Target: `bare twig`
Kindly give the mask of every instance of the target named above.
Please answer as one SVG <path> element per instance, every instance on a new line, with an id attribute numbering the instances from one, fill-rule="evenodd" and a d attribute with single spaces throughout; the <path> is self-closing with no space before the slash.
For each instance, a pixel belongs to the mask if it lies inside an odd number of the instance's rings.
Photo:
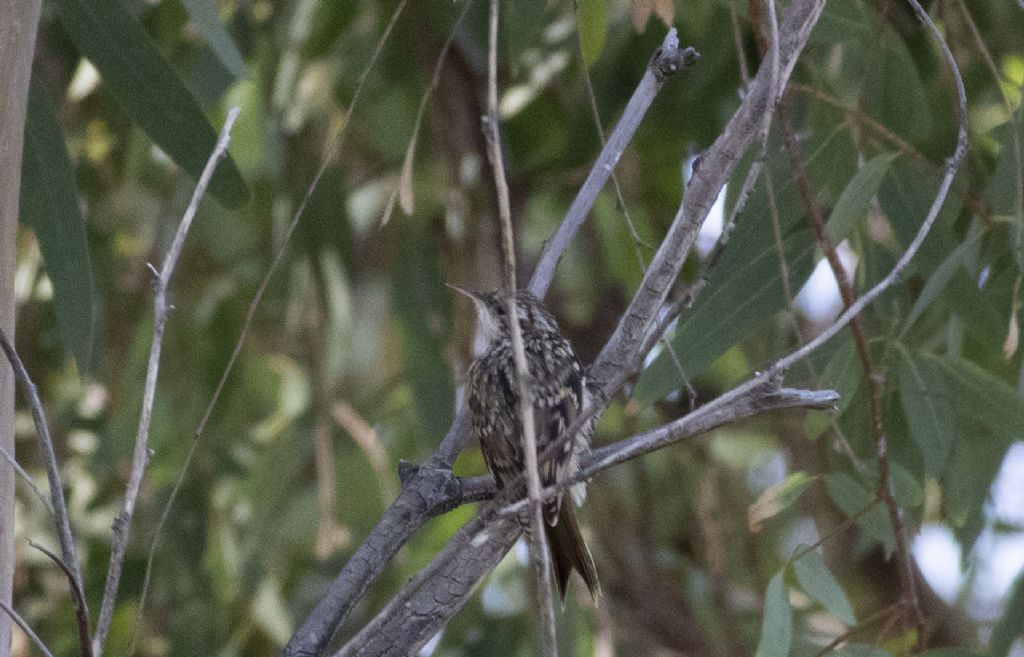
<path id="1" fill-rule="evenodd" d="M 549 555 L 545 546 L 545 527 L 540 494 L 541 486 L 539 473 L 531 385 L 516 304 L 516 267 L 515 246 L 509 199 L 509 194 L 500 142 L 497 87 L 498 22 L 500 10 L 500 0 L 491 0 L 489 14 L 487 116 L 484 122 L 488 154 L 495 180 L 503 251 L 503 265 L 508 307 L 507 313 L 518 387 L 518 414 L 522 431 L 521 437 L 529 503 L 529 544 L 536 584 L 536 591 L 541 629 L 541 644 L 546 657 L 557 657 L 556 632 L 551 588 Z"/>
<path id="2" fill-rule="evenodd" d="M 0 609 L 7 613 L 10 617 L 22 630 L 43 654 L 47 657 L 53 657 L 52 653 L 22 617 L 9 606 L 0 598 Z"/>
<path id="3" fill-rule="evenodd" d="M 7 450 L 0 446 L 0 453 L 17 474 L 24 480 L 34 493 L 40 500 L 51 515 L 55 514 L 52 504 L 40 490 L 31 476 L 27 473 Z"/>
<path id="4" fill-rule="evenodd" d="M 82 589 L 82 577 L 75 549 L 59 468 L 56 457 L 53 442 L 38 391 L 13 345 L 2 330 L 0 330 L 0 344 L 7 358 L 29 404 L 35 426 L 39 448 L 47 473 L 54 520 L 63 559 L 72 573 L 77 587 Z M 84 598 L 81 601 L 83 614 L 88 618 L 88 612 Z"/>
<path id="5" fill-rule="evenodd" d="M 48 557 L 64 572 L 67 579 L 75 606 L 80 650 L 82 657 L 91 657 L 92 649 L 89 634 L 89 620 L 87 614 L 87 609 L 81 584 L 77 581 L 74 574 L 65 562 L 58 556 L 48 549 L 30 540 L 29 544 Z"/>
<path id="6" fill-rule="evenodd" d="M 143 477 L 149 458 L 149 433 L 163 341 L 163 334 L 171 306 L 167 303 L 167 288 L 183 247 L 184 242 L 201 200 L 218 164 L 226 155 L 231 130 L 241 110 L 236 107 L 229 110 L 217 143 L 205 166 L 169 248 L 157 277 L 154 294 L 154 328 L 144 387 L 143 398 L 128 484 L 122 509 L 114 522 L 110 561 L 100 612 L 93 641 L 93 654 L 101 655 L 111 621 L 130 533 L 131 524 Z"/>
<path id="7" fill-rule="evenodd" d="M 679 49 L 677 32 L 674 28 L 669 30 L 661 46 L 654 55 L 643 78 L 627 105 L 619 121 L 569 209 L 556 234 L 546 245 L 530 283 L 529 290 L 539 298 L 543 297 L 553 279 L 556 265 L 585 219 L 600 190 L 604 185 L 654 98 L 669 76 L 695 61 L 699 56 L 693 48 Z"/>
<path id="8" fill-rule="evenodd" d="M 880 610 L 877 611 L 844 632 L 816 653 L 814 657 L 823 657 L 867 627 L 874 624 L 879 621 L 890 617 L 893 612 L 900 611 L 901 602 L 897 601 Z"/>
<path id="9" fill-rule="evenodd" d="M 145 581 L 139 607 L 140 618 L 156 548 L 160 534 L 186 475 L 199 442 L 218 402 L 250 331 L 255 315 L 274 273 L 286 254 L 289 242 L 311 199 L 330 163 L 340 152 L 351 116 L 361 95 L 370 72 L 374 67 L 392 30 L 409 0 L 400 0 L 357 83 L 343 121 L 331 138 L 320 166 L 287 228 L 278 249 L 247 310 L 242 329 L 209 403 L 195 431 L 185 460 L 157 526 L 147 559 Z"/>

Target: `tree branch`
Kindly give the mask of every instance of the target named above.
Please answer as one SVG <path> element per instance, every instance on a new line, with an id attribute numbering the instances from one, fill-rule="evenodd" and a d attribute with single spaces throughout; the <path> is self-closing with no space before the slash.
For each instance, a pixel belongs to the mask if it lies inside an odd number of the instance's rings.
<path id="1" fill-rule="evenodd" d="M 103 647 L 110 625 L 129 537 L 131 524 L 145 469 L 149 459 L 149 432 L 161 354 L 164 330 L 171 307 L 167 301 L 167 288 L 183 247 L 185 239 L 201 199 L 218 164 L 225 157 L 230 138 L 230 131 L 240 111 L 236 106 L 229 111 L 217 143 L 204 168 L 190 202 L 186 209 L 157 277 L 154 295 L 154 329 L 147 369 L 143 398 L 128 484 L 122 509 L 114 522 L 110 561 L 100 612 L 93 640 L 93 653 L 98 657 L 102 654 Z"/>
<path id="2" fill-rule="evenodd" d="M 36 647 L 47 657 L 53 657 L 52 653 L 22 617 L 4 602 L 0 599 L 0 607 L 25 633 Z"/>
<path id="3" fill-rule="evenodd" d="M 326 591 L 323 597 L 282 651 L 282 657 L 308 657 L 322 655 L 334 633 L 371 583 L 377 579 L 388 562 L 426 520 L 455 506 L 461 498 L 461 481 L 451 473 L 451 465 L 470 438 L 469 411 L 464 407 L 458 414 L 432 458 L 422 466 L 401 464 L 399 470 L 403 486 L 399 495 Z M 662 88 L 667 77 L 698 56 L 691 48 L 679 50 L 672 31 L 652 58 L 647 71 L 634 93 L 616 128 L 592 169 L 591 178 L 605 180 L 611 168 L 632 136 L 656 93 Z M 596 181 L 580 191 L 564 222 L 576 222 L 575 233 L 601 188 Z M 550 242 L 544 254 L 555 263 L 571 241 L 564 238 Z M 542 298 L 551 282 L 550 276 L 545 280 L 535 273 L 529 289 Z M 473 494 L 481 493 L 482 486 L 466 492 Z"/>
<path id="4" fill-rule="evenodd" d="M 36 431 L 38 445 L 46 469 L 50 491 L 51 508 L 63 559 L 70 573 L 73 588 L 82 589 L 82 577 L 76 553 L 59 469 L 52 440 L 41 401 L 36 387 L 15 349 L 1 328 L 0 331 L 0 345 L 12 367 L 16 379 L 21 386 L 30 407 Z M 78 610 L 87 620 L 88 610 L 84 597 L 78 596 L 75 600 L 76 607 L 81 605 Z"/>

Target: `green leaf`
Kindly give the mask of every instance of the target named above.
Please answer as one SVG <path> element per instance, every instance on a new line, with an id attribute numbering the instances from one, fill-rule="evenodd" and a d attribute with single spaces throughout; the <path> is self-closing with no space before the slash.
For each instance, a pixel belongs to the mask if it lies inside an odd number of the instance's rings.
<path id="1" fill-rule="evenodd" d="M 926 88 L 912 54 L 903 39 L 895 30 L 885 29 L 883 33 L 872 37 L 873 47 L 882 51 L 871 71 L 876 77 L 870 80 L 867 93 L 872 114 L 899 135 L 912 139 L 926 138 L 931 130 L 931 115 Z"/>
<path id="2" fill-rule="evenodd" d="M 1001 618 L 993 629 L 989 647 L 988 657 L 1007 657 L 1014 641 L 1019 638 L 1024 637 L 1024 573 L 1020 573 L 1017 578 L 1006 604 L 1006 608 Z"/>
<path id="3" fill-rule="evenodd" d="M 53 109 L 45 93 L 33 80 L 30 86 L 29 103 L 26 119 L 20 203 L 22 221 L 35 232 L 48 275 L 53 285 L 55 311 L 64 347 L 76 360 L 80 373 L 89 368 L 92 333 L 92 276 L 84 222 L 79 210 L 75 174 Z"/>
<path id="4" fill-rule="evenodd" d="M 897 153 L 883 153 L 874 157 L 862 166 L 843 191 L 832 210 L 826 225 L 827 231 L 833 242 L 837 243 L 846 238 L 854 227 L 867 213 L 870 203 L 877 193 L 883 179 L 893 160 L 897 157 Z"/>
<path id="5" fill-rule="evenodd" d="M 990 489 L 1010 444 L 1024 434 L 1024 402 L 1013 387 L 969 361 L 949 357 L 943 358 L 927 356 L 941 371 L 951 392 L 960 438 L 956 440 L 942 482 L 950 522 L 957 530 L 956 535 L 963 549 L 962 554 L 965 560 L 984 525 L 984 506 Z"/>
<path id="6" fill-rule="evenodd" d="M 796 472 L 789 475 L 784 481 L 765 490 L 753 504 L 748 508 L 748 525 L 753 533 L 761 530 L 765 521 L 777 515 L 791 506 L 798 500 L 802 493 L 814 479 L 805 472 Z"/>
<path id="7" fill-rule="evenodd" d="M 785 657 L 790 653 L 792 634 L 792 613 L 789 601 L 788 593 L 784 580 L 785 571 L 781 570 L 772 577 L 766 590 L 764 604 L 764 617 L 760 637 L 756 651 L 755 657 Z"/>
<path id="8" fill-rule="evenodd" d="M 859 389 L 862 377 L 862 367 L 857 354 L 855 341 L 847 334 L 843 334 L 847 337 L 833 339 L 842 341 L 828 361 L 821 375 L 822 387 L 833 389 L 841 396 L 836 405 L 838 414 L 842 415 L 853 399 Z"/>
<path id="9" fill-rule="evenodd" d="M 197 180 L 215 145 L 217 136 L 198 104 L 164 59 L 141 26 L 127 11 L 119 0 L 56 0 L 66 32 L 80 52 L 94 64 L 113 95 L 126 111 L 167 155 Z M 216 169 L 209 188 L 212 195 L 232 208 L 244 205 L 248 199 L 248 190 L 233 160 L 229 158 Z"/>
<path id="10" fill-rule="evenodd" d="M 841 586 L 817 552 L 812 551 L 793 562 L 794 571 L 801 588 L 811 597 L 847 626 L 853 626 L 857 623 L 854 611 Z"/>
<path id="11" fill-rule="evenodd" d="M 228 72 L 235 78 L 245 77 L 246 73 L 244 61 L 233 39 L 219 19 L 216 10 L 216 6 L 212 0 L 180 0 L 193 22 L 198 28 L 204 39 Z"/>
<path id="12" fill-rule="evenodd" d="M 967 260 L 968 256 L 975 252 L 979 238 L 985 235 L 985 231 L 977 231 L 972 236 L 960 243 L 927 279 L 925 285 L 914 304 L 904 326 L 904 331 L 908 330 L 946 287 L 952 278 L 961 268 Z"/>
<path id="13" fill-rule="evenodd" d="M 875 492 L 870 490 L 847 472 L 834 472 L 826 475 L 826 485 L 829 495 L 848 516 L 860 515 L 858 522 L 866 535 L 882 544 L 889 555 L 895 547 L 895 540 L 887 514 L 883 505 L 877 502 Z M 869 511 L 864 512 L 868 507 L 874 505 Z"/>
<path id="14" fill-rule="evenodd" d="M 908 350 L 901 350 L 898 374 L 898 380 L 901 404 L 909 426 L 911 438 L 916 442 L 924 459 L 925 473 L 937 476 L 943 471 L 950 454 L 955 434 L 954 400 L 942 372 L 934 362 Z"/>
<path id="15" fill-rule="evenodd" d="M 709 278 L 707 287 L 688 316 L 683 317 L 671 343 L 689 377 L 695 377 L 706 371 L 718 356 L 749 333 L 769 322 L 776 313 L 787 306 L 778 253 L 771 232 L 771 222 L 766 218 L 751 216 L 738 225 L 731 242 Z M 675 365 L 667 354 L 662 353 L 642 374 L 634 390 L 634 396 L 641 401 L 655 401 L 681 385 Z M 787 261 L 790 285 L 795 293 L 809 276 L 813 266 L 813 242 L 807 229 L 801 226 L 786 236 L 783 243 Z"/>
<path id="16" fill-rule="evenodd" d="M 577 21 L 581 46 L 585 65 L 589 68 L 598 60 L 603 50 L 606 38 L 608 22 L 607 0 L 577 0 Z"/>

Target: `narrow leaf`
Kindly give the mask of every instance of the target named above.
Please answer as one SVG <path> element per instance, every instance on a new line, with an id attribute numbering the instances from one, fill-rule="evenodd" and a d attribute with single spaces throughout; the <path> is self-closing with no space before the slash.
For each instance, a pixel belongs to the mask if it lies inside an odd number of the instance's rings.
<path id="1" fill-rule="evenodd" d="M 826 485 L 829 495 L 844 512 L 851 517 L 860 514 L 858 523 L 866 535 L 882 544 L 887 554 L 891 554 L 895 546 L 895 540 L 888 517 L 882 505 L 876 502 L 876 495 L 851 475 L 845 472 L 834 472 L 826 475 Z M 865 511 L 870 505 L 875 505 L 869 511 Z"/>
<path id="2" fill-rule="evenodd" d="M 792 631 L 792 613 L 789 601 L 788 593 L 784 580 L 784 569 L 775 574 L 770 581 L 765 594 L 763 623 L 755 657 L 786 657 L 789 653 L 791 647 Z"/>
<path id="3" fill-rule="evenodd" d="M 717 357 L 750 332 L 763 325 L 787 305 L 779 256 L 772 237 L 770 221 L 761 221 L 752 216 L 738 227 L 720 262 L 710 276 L 707 288 L 699 298 L 689 316 L 684 316 L 672 342 L 675 351 L 689 376 L 696 377 L 706 371 Z M 643 373 L 634 390 L 634 396 L 641 400 L 657 400 L 680 385 L 677 370 L 669 356 L 663 353 Z M 807 279 L 813 267 L 814 246 L 808 231 L 801 227 L 785 238 L 784 245 L 790 283 L 795 291 Z"/>
<path id="4" fill-rule="evenodd" d="M 81 53 L 95 65 L 113 95 L 126 111 L 167 155 L 197 180 L 216 142 L 217 135 L 195 100 L 167 63 L 136 19 L 131 16 L 119 0 L 57 0 L 56 4 L 67 34 Z M 235 163 L 229 158 L 214 172 L 209 191 L 226 206 L 239 207 L 248 201 L 248 190 Z"/>
<path id="5" fill-rule="evenodd" d="M 909 426 L 911 437 L 917 445 L 924 458 L 925 472 L 936 476 L 942 472 L 949 457 L 955 434 L 954 400 L 943 375 L 935 363 L 907 350 L 901 350 L 898 374 L 900 401 Z"/>
<path id="6" fill-rule="evenodd" d="M 226 70 L 235 78 L 245 77 L 246 73 L 244 61 L 233 39 L 219 19 L 213 0 L 180 0 L 193 22 L 198 28 L 204 39 Z"/>
<path id="7" fill-rule="evenodd" d="M 67 153 L 64 140 L 51 105 L 45 93 L 34 81 L 30 86 L 29 104 L 26 120 L 20 203 L 22 221 L 35 232 L 43 259 L 54 290 L 54 305 L 64 347 L 76 360 L 80 372 L 85 372 L 89 366 L 92 331 L 92 280 L 85 226 L 79 210 L 75 174 Z"/>
<path id="8" fill-rule="evenodd" d="M 803 472 L 795 472 L 787 477 L 784 481 L 765 490 L 753 504 L 748 508 L 748 525 L 751 531 L 755 533 L 762 529 L 765 521 L 777 515 L 794 504 L 806 488 L 815 479 Z"/>
<path id="9" fill-rule="evenodd" d="M 414 134 L 407 149 L 404 160 L 399 181 L 398 194 L 399 204 L 403 212 L 407 216 L 412 215 L 414 209 L 413 172 L 413 166 L 416 142 L 416 134 Z"/>
<path id="10" fill-rule="evenodd" d="M 846 238 L 854 227 L 867 213 L 871 201 L 877 193 L 882 180 L 896 156 L 896 153 L 884 153 L 876 156 L 863 165 L 843 191 L 832 210 L 826 225 L 829 236 L 836 243 Z"/>
<path id="11" fill-rule="evenodd" d="M 603 50 L 606 38 L 608 21 L 607 8 L 607 0 L 577 0 L 577 21 L 581 46 L 585 65 L 589 68 L 597 61 Z"/>
<path id="12" fill-rule="evenodd" d="M 821 557 L 817 552 L 812 551 L 793 562 L 794 571 L 801 588 L 811 597 L 847 626 L 853 626 L 857 623 L 854 611 L 839 582 L 827 567 Z"/>
<path id="13" fill-rule="evenodd" d="M 926 308 L 932 304 L 965 262 L 968 255 L 972 253 L 975 249 L 979 238 L 985 234 L 983 231 L 978 231 L 958 245 L 928 278 L 926 283 L 914 304 L 904 325 L 904 330 L 910 329 Z"/>
<path id="14" fill-rule="evenodd" d="M 862 368 L 853 339 L 846 337 L 836 349 L 826 364 L 821 376 L 822 386 L 836 391 L 841 396 L 836 405 L 838 414 L 842 415 L 847 408 L 859 389 L 862 377 Z"/>

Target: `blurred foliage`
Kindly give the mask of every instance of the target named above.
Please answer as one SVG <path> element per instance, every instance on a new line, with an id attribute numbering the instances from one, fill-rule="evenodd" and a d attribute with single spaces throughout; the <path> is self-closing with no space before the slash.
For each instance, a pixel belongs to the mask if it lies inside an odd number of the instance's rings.
<path id="1" fill-rule="evenodd" d="M 452 419 L 472 349 L 473 312 L 442 284 L 495 288 L 500 277 L 493 190 L 481 133 L 487 3 L 475 2 L 458 31 L 414 154 L 408 153 L 421 97 L 463 2 L 408 3 L 350 116 L 346 112 L 396 2 L 228 0 L 52 0 L 43 4 L 28 122 L 18 269 L 18 347 L 46 402 L 66 480 L 91 608 L 97 610 L 108 559 L 110 524 L 123 495 L 151 334 L 151 262 L 160 262 L 228 106 L 242 107 L 230 152 L 200 210 L 170 291 L 173 302 L 154 414 L 150 461 L 107 654 L 163 655 L 274 655 L 394 497 L 398 459 L 421 460 L 431 454 Z M 561 654 L 811 655 L 852 628 L 842 654 L 888 657 L 913 651 L 912 629 L 882 611 L 900 596 L 888 516 L 874 501 L 879 471 L 863 372 L 847 331 L 788 375 L 788 384 L 841 391 L 838 413 L 787 413 L 730 427 L 617 468 L 594 481 L 584 515 L 606 593 L 597 611 L 574 595 L 559 616 Z M 983 579 L 999 555 L 993 546 L 1022 539 L 1024 516 L 1001 509 L 990 492 L 1008 450 L 1024 436 L 1024 379 L 1018 329 L 1024 252 L 1021 157 L 1024 9 L 1004 0 L 930 2 L 964 74 L 972 147 L 932 233 L 900 282 L 862 315 L 878 369 L 896 494 L 909 527 L 939 526 L 956 538 L 966 575 L 943 598 L 922 582 L 922 605 L 934 645 L 947 657 L 983 650 L 1009 655 L 1022 613 L 1022 585 Z M 671 20 L 703 58 L 665 87 L 616 170 L 641 245 L 635 245 L 610 186 L 564 260 L 547 301 L 586 360 L 597 354 L 641 277 L 637 253 L 646 261 L 676 212 L 689 159 L 710 144 L 740 101 L 742 60 L 753 71 L 759 56 L 744 0 L 506 1 L 500 33 L 503 128 L 523 280 L 601 148 L 583 76 L 590 74 L 602 126 L 611 127 Z M 812 190 L 855 259 L 853 289 L 862 293 L 885 275 L 925 217 L 955 139 L 954 91 L 940 53 L 906 6 L 893 0 L 832 0 L 795 71 L 790 98 Z M 702 403 L 766 365 L 822 326 L 793 302 L 820 258 L 778 134 L 772 131 L 766 170 L 703 294 L 684 314 L 670 340 Z M 515 549 L 432 646 L 438 655 L 530 655 L 537 651 L 524 553 Z M 674 419 L 688 409 L 678 366 L 659 347 L 644 375 L 602 417 L 596 442 L 610 442 Z M 58 655 L 76 655 L 72 609 L 62 574 L 23 540 L 18 542 L 17 606 Z M 161 534 L 154 534 L 195 432 L 242 329 L 248 306 L 323 158 L 332 158 L 284 254 Z M 432 521 L 403 549 L 342 629 L 344 637 L 361 627 L 473 512 L 464 507 Z M 19 482 L 18 535 L 54 544 L 47 512 Z M 19 407 L 18 458 L 41 481 L 27 408 Z M 408 160 L 411 212 L 379 225 Z M 154 539 L 157 548 L 143 617 L 139 616 L 146 555 Z M 484 471 L 475 446 L 456 463 L 460 475 Z M 750 155 L 722 197 L 727 214 L 733 207 Z M 331 136 L 348 120 L 342 152 L 330 153 Z"/>

